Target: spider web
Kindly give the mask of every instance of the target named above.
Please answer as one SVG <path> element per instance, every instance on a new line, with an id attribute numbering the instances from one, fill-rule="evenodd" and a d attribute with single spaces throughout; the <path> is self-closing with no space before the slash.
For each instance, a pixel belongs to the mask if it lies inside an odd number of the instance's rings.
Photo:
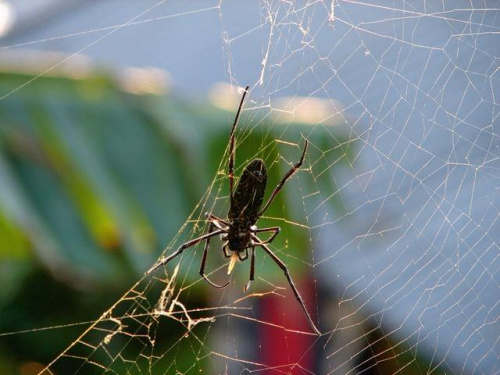
<path id="1" fill-rule="evenodd" d="M 318 373 L 325 374 L 418 373 L 487 374 L 500 373 L 500 311 L 499 202 L 500 171 L 498 141 L 500 80 L 500 13 L 496 2 L 334 1 L 191 2 L 187 4 L 158 1 L 124 11 L 126 21 L 115 22 L 110 14 L 100 26 L 87 19 L 83 32 L 68 32 L 29 40 L 6 48 L 30 47 L 49 40 L 61 40 L 73 46 L 69 53 L 87 53 L 101 59 L 108 50 L 136 49 L 135 55 L 143 55 L 145 41 L 154 45 L 147 66 L 166 58 L 163 41 L 151 35 L 176 30 L 169 50 L 191 56 L 190 65 L 177 69 L 167 66 L 181 88 L 189 88 L 188 76 L 199 82 L 195 90 L 209 89 L 209 69 L 223 70 L 219 79 L 232 83 L 230 107 L 236 109 L 240 86 L 252 86 L 237 134 L 236 176 L 253 157 L 262 157 L 276 176 L 282 176 L 299 157 L 305 138 L 311 143 L 303 167 L 286 185 L 282 196 L 258 226 L 282 225 L 284 229 L 270 248 L 286 263 L 322 336 L 313 335 L 281 271 L 260 251 L 256 264 L 256 280 L 249 293 L 242 293 L 250 262 L 237 264 L 229 287 L 219 291 L 203 284 L 211 304 L 200 308 L 198 272 L 202 246 L 185 252 L 166 267 L 142 278 L 39 373 L 116 374 L 225 373 Z M 224 217 L 227 210 L 227 147 L 218 172 L 190 216 L 166 248 L 166 254 L 206 231 L 205 211 Z M 227 264 L 218 260 L 221 241 L 212 241 L 209 277 L 225 281 Z M 209 35 L 215 30 L 219 37 L 214 59 L 206 50 L 206 62 L 194 53 Z M 111 13 L 123 6 L 111 1 L 104 5 Z M 14 97 L 21 86 L 7 94 Z M 232 114 L 227 116 L 228 130 Z"/>

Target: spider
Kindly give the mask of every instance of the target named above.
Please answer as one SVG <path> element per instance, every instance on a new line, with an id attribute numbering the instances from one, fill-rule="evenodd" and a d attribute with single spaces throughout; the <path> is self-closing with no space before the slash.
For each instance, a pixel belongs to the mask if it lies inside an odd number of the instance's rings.
<path id="1" fill-rule="evenodd" d="M 267 180 L 267 170 L 263 160 L 257 158 L 249 162 L 242 173 L 234 190 L 235 132 L 245 97 L 250 86 L 247 86 L 242 96 L 230 134 L 229 147 L 228 173 L 230 194 L 230 206 L 227 219 L 223 219 L 211 214 L 206 215 L 209 224 L 208 233 L 184 243 L 174 253 L 162 258 L 150 268 L 147 274 L 168 263 L 187 249 L 201 242 L 206 240 L 202 257 L 199 274 L 212 286 L 218 288 L 224 288 L 229 285 L 229 281 L 223 285 L 216 284 L 209 280 L 205 274 L 205 267 L 211 238 L 221 234 L 224 243 L 222 249 L 223 255 L 230 259 L 228 267 L 228 276 L 238 260 L 243 261 L 249 258 L 249 249 L 251 249 L 250 278 L 243 291 L 247 291 L 255 275 L 255 247 L 260 247 L 265 251 L 284 273 L 291 287 L 307 318 L 309 324 L 316 334 L 320 334 L 306 308 L 304 302 L 293 281 L 287 267 L 273 252 L 267 245 L 273 241 L 280 232 L 280 227 L 257 228 L 256 223 L 273 201 L 286 182 L 302 165 L 309 143 L 306 139 L 300 160 L 289 170 L 275 188 L 267 202 L 262 206 Z M 272 233 L 268 239 L 262 241 L 256 234 L 265 232 Z"/>

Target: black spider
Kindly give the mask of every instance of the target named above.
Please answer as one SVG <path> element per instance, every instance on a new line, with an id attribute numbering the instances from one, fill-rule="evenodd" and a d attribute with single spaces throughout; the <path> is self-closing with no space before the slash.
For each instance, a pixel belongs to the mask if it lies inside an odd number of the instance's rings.
<path id="1" fill-rule="evenodd" d="M 245 97 L 249 87 L 247 86 L 240 102 L 230 135 L 230 144 L 228 170 L 230 193 L 230 207 L 227 221 L 208 213 L 207 218 L 210 223 L 208 233 L 183 244 L 172 254 L 162 258 L 147 272 L 148 274 L 169 262 L 185 250 L 201 242 L 206 240 L 199 273 L 209 284 L 217 288 L 225 288 L 229 283 L 218 285 L 209 280 L 205 274 L 205 269 L 210 240 L 214 236 L 221 235 L 225 242 L 222 249 L 224 256 L 230 259 L 228 270 L 229 275 L 238 260 L 244 261 L 249 257 L 248 249 L 251 249 L 250 279 L 245 286 L 245 292 L 249 287 L 254 278 L 255 268 L 255 247 L 260 246 L 283 271 L 293 291 L 305 314 L 312 329 L 319 335 L 319 331 L 314 324 L 296 287 L 292 280 L 287 267 L 272 251 L 267 245 L 273 241 L 280 231 L 280 227 L 257 228 L 256 223 L 266 210 L 287 181 L 302 165 L 308 145 L 307 139 L 300 160 L 289 170 L 276 187 L 265 205 L 261 208 L 263 201 L 267 180 L 267 169 L 262 159 L 254 159 L 248 164 L 241 175 L 235 190 L 234 187 L 235 132 Z M 267 240 L 262 241 L 256 234 L 264 232 L 274 232 Z"/>

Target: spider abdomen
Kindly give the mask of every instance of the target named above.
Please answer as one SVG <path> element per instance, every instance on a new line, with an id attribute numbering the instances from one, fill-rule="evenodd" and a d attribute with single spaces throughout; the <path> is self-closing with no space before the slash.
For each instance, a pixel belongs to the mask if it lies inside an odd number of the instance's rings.
<path id="1" fill-rule="evenodd" d="M 236 227 L 248 229 L 255 224 L 258 219 L 265 192 L 267 181 L 267 169 L 262 159 L 254 159 L 247 165 L 242 174 L 237 185 L 231 201 L 231 207 L 228 214 L 230 221 L 234 223 Z"/>
<path id="2" fill-rule="evenodd" d="M 267 181 L 267 171 L 264 162 L 260 159 L 253 159 L 246 167 L 242 173 L 231 200 L 231 207 L 228 214 L 231 225 L 228 235 L 228 246 L 230 250 L 240 252 L 247 248 L 250 241 L 250 228 L 255 224 L 258 219 L 265 192 Z"/>

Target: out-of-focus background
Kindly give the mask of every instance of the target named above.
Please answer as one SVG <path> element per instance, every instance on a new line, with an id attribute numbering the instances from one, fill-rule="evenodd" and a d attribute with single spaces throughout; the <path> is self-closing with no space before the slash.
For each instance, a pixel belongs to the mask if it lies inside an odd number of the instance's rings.
<path id="1" fill-rule="evenodd" d="M 209 373 L 440 374 L 489 374 L 500 372 L 500 334 L 499 179 L 500 13 L 496 2 L 437 2 L 261 1 L 122 1 L 0 0 L 0 374 Z M 205 211 L 224 217 L 228 209 L 227 158 L 229 132 L 241 94 L 239 87 L 251 85 L 237 134 L 236 175 L 254 157 L 263 157 L 270 171 L 268 193 L 299 157 L 306 138 L 310 143 L 305 162 L 258 224 L 262 227 L 278 225 L 283 229 L 271 247 L 288 267 L 322 336 L 315 338 L 280 269 L 261 252 L 257 252 L 256 280 L 248 294 L 241 291 L 248 278 L 249 261 L 237 265 L 229 287 L 220 291 L 199 280 L 200 245 L 153 275 L 143 275 L 159 256 L 206 231 Z M 218 282 L 228 279 L 219 241 L 214 240 L 208 262 L 209 276 Z"/>

